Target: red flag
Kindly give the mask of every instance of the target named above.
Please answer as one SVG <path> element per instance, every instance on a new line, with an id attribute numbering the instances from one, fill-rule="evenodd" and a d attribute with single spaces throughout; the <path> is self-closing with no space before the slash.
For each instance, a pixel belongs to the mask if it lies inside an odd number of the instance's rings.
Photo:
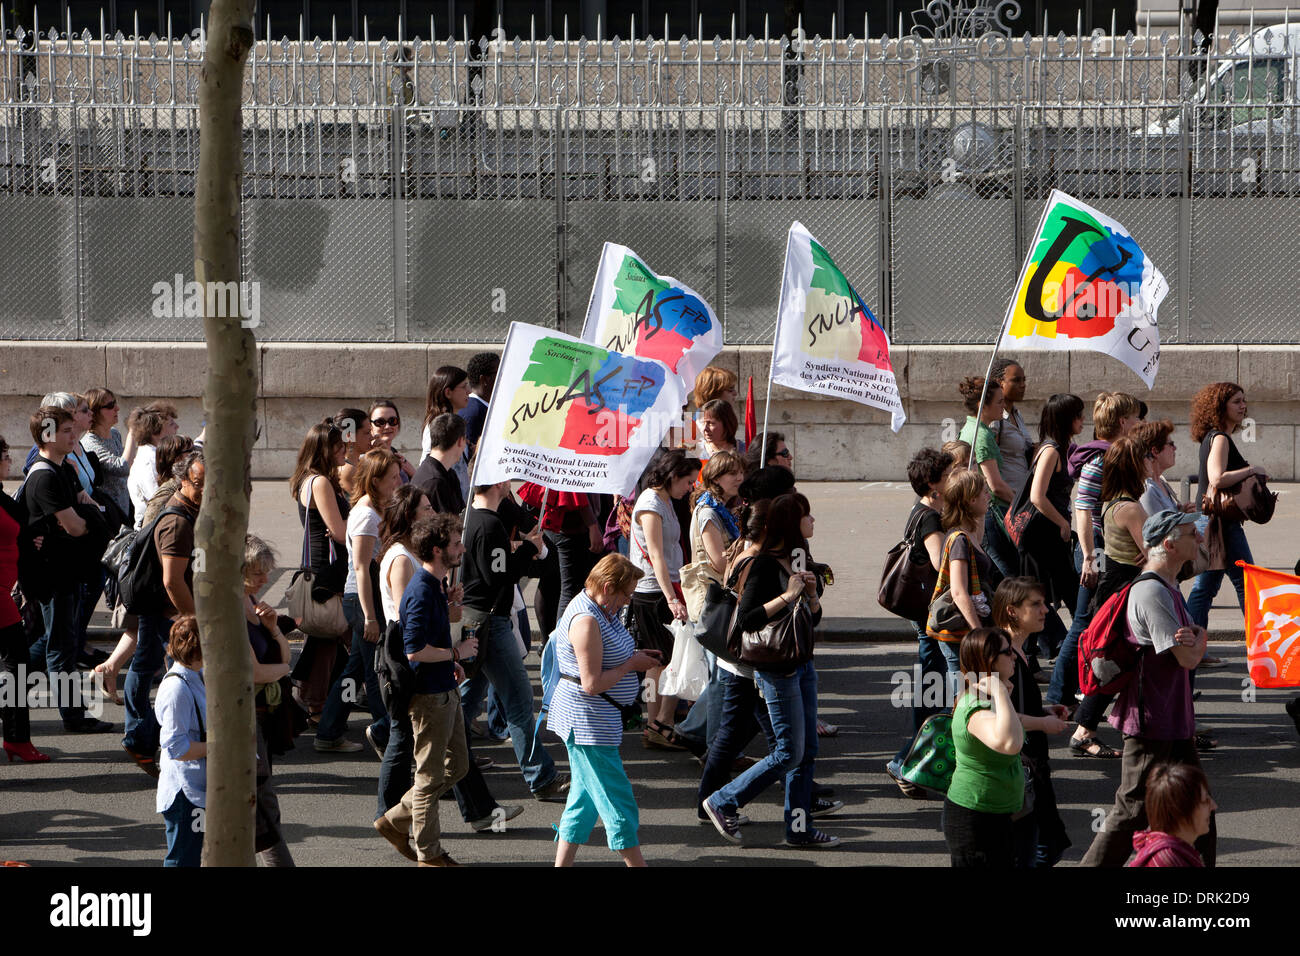
<path id="1" fill-rule="evenodd" d="M 747 446 L 753 441 L 757 431 L 752 374 L 748 380 L 748 384 L 745 417 L 745 441 Z"/>
<path id="2" fill-rule="evenodd" d="M 1258 688 L 1300 687 L 1300 577 L 1236 561 L 1243 569 L 1246 599 L 1245 626 L 1248 655 L 1247 662 L 1251 679 Z"/>

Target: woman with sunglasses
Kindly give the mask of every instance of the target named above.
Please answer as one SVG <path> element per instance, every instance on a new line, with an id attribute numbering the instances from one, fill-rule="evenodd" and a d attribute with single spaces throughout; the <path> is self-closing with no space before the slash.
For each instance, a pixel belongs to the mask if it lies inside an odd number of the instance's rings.
<path id="1" fill-rule="evenodd" d="M 371 405 L 368 415 L 371 427 L 371 448 L 391 451 L 399 464 L 401 484 L 406 484 L 414 475 L 417 468 L 394 448 L 395 440 L 400 430 L 400 414 L 392 400 L 382 399 L 375 402 Z"/>
<path id="2" fill-rule="evenodd" d="M 125 516 L 131 514 L 131 502 L 127 482 L 138 446 L 136 435 L 129 430 L 125 442 L 115 427 L 119 420 L 120 410 L 115 394 L 105 388 L 93 387 L 84 394 L 92 418 L 90 428 L 81 438 L 82 449 L 95 455 L 98 461 L 100 478 L 98 487 L 113 500 Z"/>
<path id="3" fill-rule="evenodd" d="M 1134 427 L 1130 436 L 1138 445 L 1147 467 L 1147 476 L 1144 483 L 1145 490 L 1139 501 L 1143 510 L 1148 516 L 1165 510 L 1182 511 L 1189 514 L 1193 509 L 1192 503 L 1180 503 L 1171 485 L 1163 477 L 1164 473 L 1175 465 L 1176 445 L 1171 436 L 1175 427 L 1169 419 L 1151 422 L 1143 422 Z"/>
<path id="4" fill-rule="evenodd" d="M 961 638 L 958 663 L 966 686 L 954 709 L 952 719 L 952 737 L 956 753 L 956 764 L 944 803 L 943 830 L 953 867 L 1011 869 L 1014 861 L 1012 817 L 1023 807 L 1024 777 L 1020 754 L 1024 741 L 1024 728 L 1009 695 L 1015 665 L 1011 637 L 1002 628 L 978 627 Z"/>

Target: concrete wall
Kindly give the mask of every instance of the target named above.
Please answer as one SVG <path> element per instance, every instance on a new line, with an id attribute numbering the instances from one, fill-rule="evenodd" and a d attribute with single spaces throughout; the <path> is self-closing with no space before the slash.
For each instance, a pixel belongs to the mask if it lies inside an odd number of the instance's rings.
<path id="1" fill-rule="evenodd" d="M 1205 383 L 1227 380 L 1243 383 L 1255 428 L 1238 439 L 1243 455 L 1277 479 L 1296 480 L 1300 422 L 1300 348 L 1289 346 L 1165 346 L 1157 388 L 1149 393 L 1139 379 L 1117 361 L 1096 353 L 1027 352 L 1018 356 L 1027 370 L 1029 398 L 1021 407 L 1035 428 L 1041 400 L 1055 391 L 1073 391 L 1089 405 L 1098 390 L 1124 389 L 1150 403 L 1153 418 L 1168 417 L 1177 424 L 1178 458 L 1170 480 L 1197 471 L 1197 451 L 1187 427 L 1190 398 Z M 987 346 L 896 346 L 892 352 L 909 421 L 894 436 L 885 413 L 851 402 L 820 397 L 777 386 L 772 397 L 770 428 L 783 432 L 796 457 L 796 473 L 807 480 L 903 480 L 909 455 L 953 437 L 964 419 L 955 383 L 967 375 L 984 373 L 990 355 Z M 395 399 L 404 420 L 398 446 L 416 457 L 428 375 L 441 364 L 463 365 L 482 346 L 305 344 L 260 345 L 262 434 L 253 453 L 253 475 L 258 478 L 288 477 L 306 427 L 345 404 L 365 406 L 376 396 Z M 108 385 L 127 408 L 154 398 L 171 398 L 180 408 L 183 434 L 197 434 L 204 416 L 200 398 L 207 370 L 203 344 L 0 342 L 0 431 L 15 447 L 26 447 L 26 420 L 45 391 Z M 762 425 L 770 350 L 764 347 L 729 347 L 714 362 L 739 373 L 742 404 L 747 376 L 754 376 L 758 422 Z"/>

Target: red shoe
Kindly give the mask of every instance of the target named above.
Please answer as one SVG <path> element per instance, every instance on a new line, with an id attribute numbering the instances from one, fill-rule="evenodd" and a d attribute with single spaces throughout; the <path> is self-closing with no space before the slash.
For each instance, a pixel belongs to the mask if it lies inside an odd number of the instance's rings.
<path id="1" fill-rule="evenodd" d="M 39 751 L 30 742 L 19 744 L 4 742 L 3 749 L 11 764 L 16 756 L 23 762 L 34 763 L 47 762 L 51 760 L 50 756 Z"/>

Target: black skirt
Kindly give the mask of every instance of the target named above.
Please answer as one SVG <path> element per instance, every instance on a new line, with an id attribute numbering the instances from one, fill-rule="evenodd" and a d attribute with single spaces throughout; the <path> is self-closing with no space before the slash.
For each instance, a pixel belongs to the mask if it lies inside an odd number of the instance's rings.
<path id="1" fill-rule="evenodd" d="M 668 626 L 673 618 L 666 599 L 660 591 L 634 593 L 630 606 L 631 628 L 638 650 L 656 650 L 661 651 L 665 665 L 672 659 L 674 640 Z"/>

